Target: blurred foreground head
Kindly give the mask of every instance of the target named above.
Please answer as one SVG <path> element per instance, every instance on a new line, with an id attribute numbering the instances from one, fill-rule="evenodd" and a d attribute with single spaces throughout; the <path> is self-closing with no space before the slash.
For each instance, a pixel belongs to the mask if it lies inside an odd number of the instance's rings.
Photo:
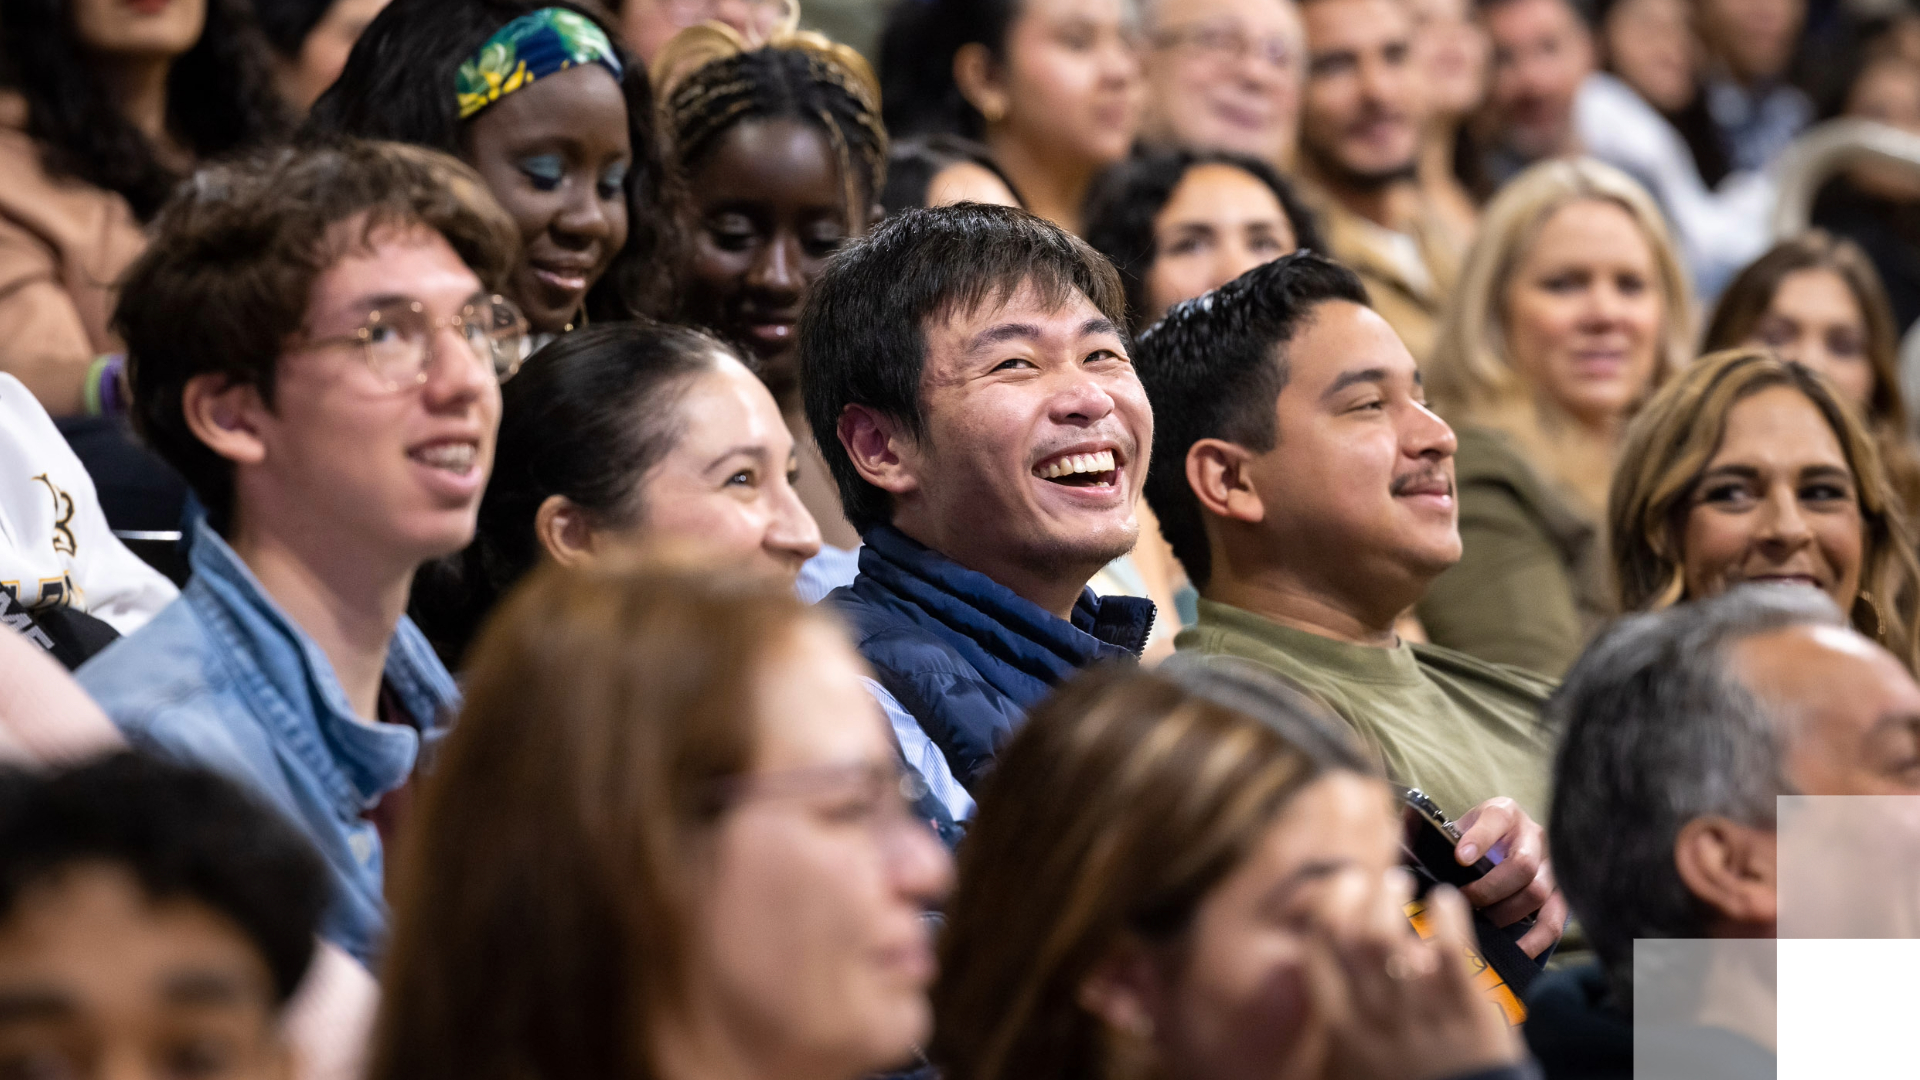
<path id="1" fill-rule="evenodd" d="M 1623 1000 L 1633 986 L 1634 940 L 1773 936 L 1781 912 L 1777 796 L 1920 795 L 1920 687 L 1892 655 L 1843 624 L 1839 609 L 1822 593 L 1800 585 L 1744 585 L 1723 595 L 1623 620 L 1595 641 L 1569 673 L 1549 712 L 1564 732 L 1556 766 L 1549 842 L 1562 887 Z"/>
<path id="2" fill-rule="evenodd" d="M 158 1080 L 187 1075 L 215 1080 L 286 1078 L 292 1062 L 280 1033 L 280 1012 L 308 969 L 327 888 L 320 863 L 298 830 L 225 780 L 202 770 L 131 754 L 120 754 L 52 775 L 0 772 L 0 1076 Z"/>
<path id="3" fill-rule="evenodd" d="M 1334 720 L 1274 678 L 1235 663 L 1189 664 L 1176 660 L 1156 670 L 1102 669 L 1083 675 L 1036 712 L 1003 752 L 965 845 L 935 999 L 938 1022 L 932 1057 L 952 1080 L 1177 1075 L 1214 1080 L 1243 1076 L 1413 1075 L 1413 1062 L 1384 1060 L 1415 1045 L 1425 1050 L 1418 1075 L 1449 1076 L 1509 1060 L 1516 1052 L 1499 1014 L 1465 987 L 1464 952 L 1441 947 L 1429 958 L 1399 908 L 1407 896 L 1397 867 L 1399 829 L 1391 795 Z M 1445 1045 L 1404 1032 L 1405 1014 L 1366 1016 L 1354 1004 L 1410 992 L 1426 995 L 1435 1031 L 1466 1032 Z M 1340 955 L 1367 970 L 1350 982 L 1321 961 Z M 1422 969 L 1419 978 L 1389 979 L 1399 964 Z M 1443 904 L 1464 928 L 1465 910 L 1454 896 Z"/>
<path id="4" fill-rule="evenodd" d="M 853 650 L 827 617 L 801 606 L 785 587 L 678 568 L 583 572 L 546 568 L 529 577 L 476 642 L 465 710 L 428 786 L 398 879 L 397 924 L 372 1075 L 389 1079 L 695 1076 L 724 1072 L 846 1080 L 908 1061 L 928 1030 L 932 951 L 920 911 L 943 893 L 949 872 L 943 848 L 907 809 L 895 748 Z"/>

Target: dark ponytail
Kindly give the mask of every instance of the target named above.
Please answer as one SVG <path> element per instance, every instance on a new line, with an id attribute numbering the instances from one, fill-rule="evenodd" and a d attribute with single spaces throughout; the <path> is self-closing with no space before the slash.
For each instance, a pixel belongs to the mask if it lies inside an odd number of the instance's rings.
<path id="1" fill-rule="evenodd" d="M 445 661 L 454 666 L 491 607 L 541 559 L 542 547 L 535 533 L 535 516 L 544 500 L 559 494 L 587 512 L 602 527 L 620 528 L 644 521 L 646 510 L 638 495 L 641 480 L 675 447 L 685 427 L 678 407 L 692 376 L 711 370 L 717 356 L 734 356 L 734 351 L 706 333 L 679 326 L 642 321 L 596 325 L 564 335 L 534 355 L 503 389 L 503 405 L 493 472 L 481 504 L 475 540 L 462 553 L 428 564 L 416 575 L 411 613 Z"/>

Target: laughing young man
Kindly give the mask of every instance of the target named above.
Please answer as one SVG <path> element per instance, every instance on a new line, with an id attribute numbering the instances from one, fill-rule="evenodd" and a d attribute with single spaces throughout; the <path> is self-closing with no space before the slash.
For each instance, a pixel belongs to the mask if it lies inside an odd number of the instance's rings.
<path id="1" fill-rule="evenodd" d="M 837 482 L 849 519 L 863 535 L 859 578 L 829 598 L 851 624 L 904 751 L 954 818 L 968 816 L 971 789 L 1028 710 L 1060 680 L 1094 661 L 1136 658 L 1152 627 L 1151 601 L 1122 597 L 1097 598 L 1085 585 L 1102 566 L 1132 548 L 1139 529 L 1135 514 L 1153 436 L 1152 411 L 1127 353 L 1124 291 L 1110 263 L 1075 237 L 1018 209 L 966 204 L 899 215 L 840 253 L 813 286 L 800 327 L 799 356 L 808 418 Z"/>
<path id="2" fill-rule="evenodd" d="M 1538 715 L 1552 686 L 1530 674 L 1398 638 L 1394 623 L 1461 554 L 1454 497 L 1454 434 L 1425 404 L 1418 369 L 1404 344 L 1366 301 L 1366 290 L 1352 270 L 1304 251 L 1256 268 L 1201 299 L 1177 306 L 1139 338 L 1136 355 L 1158 415 L 1157 472 L 1147 481 L 1148 500 L 1201 597 L 1198 623 L 1175 640 L 1182 653 L 1229 656 L 1262 664 L 1296 681 L 1352 725 L 1381 758 L 1392 780 L 1422 789 L 1465 829 L 1455 855 L 1466 865 L 1497 848 L 1502 864 L 1462 892 L 1500 926 L 1540 914 L 1519 945 L 1536 956 L 1559 939 L 1567 911 L 1547 863 L 1543 830 L 1551 740 Z"/>
<path id="3" fill-rule="evenodd" d="M 128 345 L 135 417 L 147 441 L 186 477 L 209 512 L 193 536 L 191 582 L 176 603 L 83 666 L 79 679 L 133 744 L 217 770 L 244 782 L 304 828 L 328 863 L 334 894 L 322 935 L 370 964 L 384 936 L 383 835 L 404 808 L 404 787 L 457 704 L 454 682 L 403 612 L 416 567 L 467 545 L 491 462 L 500 406 L 499 381 L 520 359 L 525 321 L 494 293 L 518 254 L 514 226 L 467 168 L 439 154 L 390 144 L 352 143 L 204 170 L 157 219 L 151 244 L 124 286 L 115 319 Z"/>

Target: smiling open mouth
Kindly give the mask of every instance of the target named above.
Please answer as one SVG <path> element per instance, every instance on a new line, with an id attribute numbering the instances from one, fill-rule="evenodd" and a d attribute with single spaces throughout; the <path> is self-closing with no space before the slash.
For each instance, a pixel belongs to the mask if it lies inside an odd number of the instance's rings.
<path id="1" fill-rule="evenodd" d="M 1043 462 L 1033 468 L 1033 474 L 1037 477 L 1063 486 L 1082 487 L 1112 487 L 1117 481 L 1117 468 L 1113 451 L 1106 450 L 1091 453 L 1063 455 Z"/>
<path id="2" fill-rule="evenodd" d="M 473 469 L 477 458 L 477 445 L 465 442 L 442 442 L 409 451 L 408 456 L 419 463 L 459 475 L 465 475 Z"/>

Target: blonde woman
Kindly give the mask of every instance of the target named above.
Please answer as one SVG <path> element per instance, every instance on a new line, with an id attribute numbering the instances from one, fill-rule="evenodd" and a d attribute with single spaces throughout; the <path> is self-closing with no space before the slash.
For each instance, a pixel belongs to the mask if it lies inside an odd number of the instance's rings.
<path id="1" fill-rule="evenodd" d="M 1425 378 L 1430 400 L 1458 435 L 1456 480 L 1464 558 L 1436 582 L 1416 611 L 1434 643 L 1555 677 L 1564 670 L 1611 607 L 1599 532 L 1612 465 L 1627 422 L 1640 405 L 1686 361 L 1692 339 L 1692 306 L 1688 285 L 1657 206 L 1626 174 L 1591 160 L 1543 162 L 1517 177 L 1489 204 Z"/>
<path id="2" fill-rule="evenodd" d="M 1834 383 L 1810 367 L 1761 349 L 1745 348 L 1708 355 L 1657 395 L 1629 429 L 1609 506 L 1608 529 L 1619 604 L 1623 611 L 1649 610 L 1716 595 L 1745 582 L 1796 583 L 1825 590 L 1857 628 L 1914 668 L 1920 639 L 1920 569 L 1909 528 L 1887 478 L 1874 437 Z"/>

